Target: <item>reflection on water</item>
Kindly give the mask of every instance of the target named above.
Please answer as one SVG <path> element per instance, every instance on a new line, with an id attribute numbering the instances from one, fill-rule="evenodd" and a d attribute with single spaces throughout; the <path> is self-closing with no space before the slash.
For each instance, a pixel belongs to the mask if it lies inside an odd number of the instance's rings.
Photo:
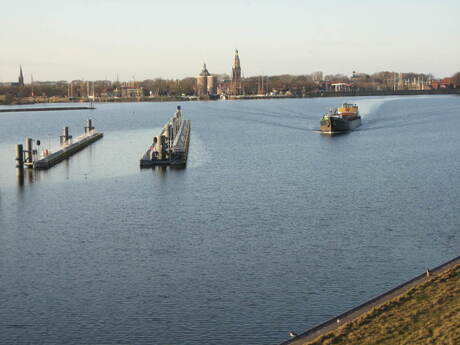
<path id="1" fill-rule="evenodd" d="M 86 111 L 42 113 L 38 122 L 30 113 L 3 116 L 0 131 L 0 160 L 7 163 L 0 170 L 0 299 L 1 339 L 8 344 L 114 344 L 274 344 L 286 340 L 287 330 L 302 331 L 348 309 L 458 254 L 460 213 L 460 169 L 458 136 L 460 97 L 373 97 L 352 99 L 361 108 L 363 126 L 342 136 L 318 136 L 319 122 L 324 111 L 351 99 L 343 98 L 205 102 L 182 103 L 185 118 L 193 120 L 187 168 L 178 170 L 165 167 L 140 170 L 139 159 L 177 106 L 170 103 L 99 104 L 90 116 Z M 17 177 L 14 164 L 15 145 L 28 136 L 40 139 L 64 126 L 78 128 L 91 116 L 105 137 L 47 171 L 25 170 L 22 179 Z"/>
<path id="2" fill-rule="evenodd" d="M 185 171 L 186 167 L 163 166 L 162 166 L 155 166 L 157 167 L 147 168 L 143 168 L 143 170 L 150 170 L 154 176 L 165 177 L 169 175 L 167 174 L 175 174 L 180 173 Z"/>
<path id="3" fill-rule="evenodd" d="M 16 173 L 18 185 L 22 187 L 24 184 L 24 173 L 23 168 L 16 168 Z"/>
<path id="4" fill-rule="evenodd" d="M 339 136 L 348 135 L 354 131 L 360 130 L 358 129 L 354 129 L 356 130 L 351 131 L 333 132 L 331 133 L 319 131 L 314 131 L 317 133 L 321 134 L 321 136 L 326 137 L 335 138 Z"/>
<path id="5" fill-rule="evenodd" d="M 24 188 L 24 183 L 31 184 L 39 180 L 39 176 L 37 172 L 32 169 L 25 168 L 25 169 L 16 168 L 16 173 L 18 186 L 22 188 L 23 186 Z"/>

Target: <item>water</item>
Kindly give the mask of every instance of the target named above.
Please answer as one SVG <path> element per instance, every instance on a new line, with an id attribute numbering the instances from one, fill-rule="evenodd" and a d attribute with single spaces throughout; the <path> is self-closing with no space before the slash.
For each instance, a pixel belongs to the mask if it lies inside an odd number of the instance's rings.
<path id="1" fill-rule="evenodd" d="M 383 97 L 355 98 L 363 116 L 363 125 L 353 133 L 332 137 L 318 134 L 320 114 L 348 98 L 246 101 L 196 102 L 183 103 L 184 116 L 192 120 L 191 150 L 186 170 L 139 170 L 139 159 L 151 140 L 175 110 L 175 103 L 98 104 L 96 110 L 26 113 L 0 113 L 0 344 L 277 344 L 287 339 L 288 330 L 301 332 L 458 255 L 460 240 L 460 166 L 459 153 L 460 97 L 451 96 Z M 43 144 L 53 146 L 62 128 L 68 124 L 74 137 L 82 133 L 86 118 L 93 117 L 96 128 L 104 132 L 104 138 L 51 170 L 26 175 L 23 187 L 17 183 L 14 166 L 14 146 L 28 136 L 41 139 Z"/>

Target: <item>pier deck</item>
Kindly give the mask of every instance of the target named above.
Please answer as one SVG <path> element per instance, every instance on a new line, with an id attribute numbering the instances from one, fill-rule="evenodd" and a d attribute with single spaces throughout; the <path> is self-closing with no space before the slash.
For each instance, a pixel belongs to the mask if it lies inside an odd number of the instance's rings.
<path id="1" fill-rule="evenodd" d="M 25 150 L 22 144 L 16 144 L 16 166 L 18 176 L 23 176 L 24 167 L 31 169 L 48 169 L 50 168 L 103 137 L 103 134 L 95 131 L 95 128 L 92 124 L 92 119 L 88 119 L 84 128 L 84 133 L 75 139 L 69 134 L 69 127 L 64 127 L 63 131 L 63 135 L 60 136 L 60 146 L 56 151 L 52 152 L 48 149 L 41 149 L 41 153 L 39 156 L 39 151 L 41 140 L 38 139 L 26 138 L 25 145 Z"/>
<path id="2" fill-rule="evenodd" d="M 103 137 L 103 133 L 97 132 L 92 132 L 88 134 L 84 134 L 71 143 L 66 144 L 59 150 L 50 154 L 42 159 L 36 160 L 33 164 L 33 169 L 48 169 L 52 167 L 67 158 L 71 156 L 82 149 Z"/>
<path id="3" fill-rule="evenodd" d="M 66 145 L 58 151 L 54 152 L 50 154 L 46 157 L 38 160 L 33 163 L 33 168 L 42 170 L 51 168 L 60 162 L 76 153 L 84 148 L 89 145 L 102 138 L 103 134 L 99 132 L 94 132 L 96 133 L 85 134 L 80 137 L 76 138 L 76 141 L 70 144 Z"/>

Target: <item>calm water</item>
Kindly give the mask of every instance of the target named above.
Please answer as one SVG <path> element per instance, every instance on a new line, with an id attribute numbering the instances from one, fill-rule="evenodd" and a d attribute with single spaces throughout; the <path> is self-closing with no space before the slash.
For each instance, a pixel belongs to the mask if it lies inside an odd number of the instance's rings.
<path id="1" fill-rule="evenodd" d="M 301 332 L 459 254 L 460 230 L 460 96 L 354 98 L 363 115 L 363 127 L 349 134 L 329 138 L 316 132 L 322 112 L 348 98 L 284 100 L 204 102 L 183 103 L 184 116 L 192 120 L 191 152 L 186 170 L 139 170 L 139 159 L 152 138 L 174 112 L 176 103 L 100 104 L 95 111 L 20 113 L 0 113 L 0 344 L 275 344 L 286 340 L 289 329 Z M 26 175 L 23 187 L 17 183 L 14 166 L 14 146 L 28 136 L 41 139 L 44 145 L 55 145 L 63 126 L 68 125 L 74 137 L 82 133 L 86 118 L 93 117 L 96 128 L 104 132 L 105 138 L 49 171 Z"/>

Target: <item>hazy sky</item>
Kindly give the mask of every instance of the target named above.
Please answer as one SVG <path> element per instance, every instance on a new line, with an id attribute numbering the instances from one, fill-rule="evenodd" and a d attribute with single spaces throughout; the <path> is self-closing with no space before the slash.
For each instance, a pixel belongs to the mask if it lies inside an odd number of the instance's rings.
<path id="1" fill-rule="evenodd" d="M 273 0 L 234 0 L 228 1 L 185 0 L 151 1 L 143 0 L 68 0 L 13 1 L 0 0 L 0 81 L 17 80 L 19 64 L 23 66 L 26 82 L 30 82 L 31 73 L 35 80 L 115 79 L 118 73 L 120 80 L 156 78 L 182 78 L 196 75 L 205 60 L 211 73 L 230 73 L 234 49 L 239 48 L 243 75 L 307 74 L 319 70 L 327 74 L 336 73 L 351 74 L 353 70 L 370 73 L 384 70 L 431 73 L 438 77 L 449 76 L 460 70 L 460 0 L 319 0 L 315 1 Z"/>

